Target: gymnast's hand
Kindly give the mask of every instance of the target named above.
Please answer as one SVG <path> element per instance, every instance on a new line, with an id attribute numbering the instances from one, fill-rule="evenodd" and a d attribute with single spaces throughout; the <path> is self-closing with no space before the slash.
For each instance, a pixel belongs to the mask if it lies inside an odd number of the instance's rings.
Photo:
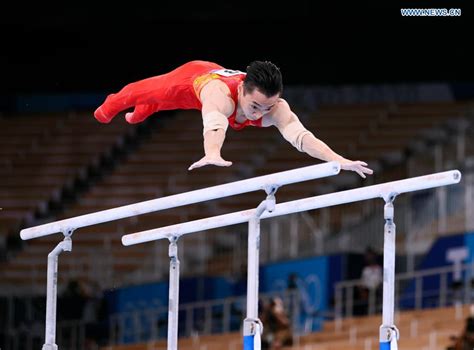
<path id="1" fill-rule="evenodd" d="M 232 162 L 224 160 L 220 155 L 207 155 L 203 157 L 203 158 L 196 162 L 191 165 L 188 169 L 188 170 L 192 170 L 196 168 L 202 167 L 208 165 L 214 165 L 219 166 L 228 167 L 232 165 Z"/>
<path id="2" fill-rule="evenodd" d="M 341 162 L 341 169 L 353 171 L 358 173 L 361 177 L 365 179 L 366 177 L 365 173 L 369 175 L 373 174 L 373 170 L 367 167 L 367 163 L 360 161 L 354 161 L 346 160 Z"/>

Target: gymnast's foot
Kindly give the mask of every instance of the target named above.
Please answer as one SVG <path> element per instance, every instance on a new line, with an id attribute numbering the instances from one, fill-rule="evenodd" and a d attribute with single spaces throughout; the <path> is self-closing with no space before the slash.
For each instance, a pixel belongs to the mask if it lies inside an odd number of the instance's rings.
<path id="1" fill-rule="evenodd" d="M 136 124 L 141 122 L 145 120 L 149 116 L 145 115 L 142 115 L 138 113 L 134 112 L 129 112 L 125 114 L 125 118 L 128 123 L 132 124 Z"/>
<path id="2" fill-rule="evenodd" d="M 108 116 L 104 111 L 102 106 L 100 106 L 95 110 L 94 115 L 94 117 L 101 123 L 106 123 L 104 124 L 110 123 L 110 122 L 113 118 L 113 116 Z"/>

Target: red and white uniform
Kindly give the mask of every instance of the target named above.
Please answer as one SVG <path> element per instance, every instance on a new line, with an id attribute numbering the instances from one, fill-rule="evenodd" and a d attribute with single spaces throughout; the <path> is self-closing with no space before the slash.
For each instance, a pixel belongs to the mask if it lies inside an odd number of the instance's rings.
<path id="1" fill-rule="evenodd" d="M 245 77 L 245 73 L 226 69 L 214 63 L 205 61 L 191 61 L 179 67 L 168 73 L 138 81 L 127 85 L 117 93 L 109 95 L 103 104 L 97 108 L 94 115 L 97 120 L 103 123 L 108 123 L 120 112 L 131 107 L 135 107 L 133 114 L 126 119 L 131 123 L 138 123 L 143 121 L 152 114 L 159 111 L 181 109 L 194 109 L 201 110 L 202 106 L 199 97 L 201 91 L 205 84 L 214 79 L 218 79 L 222 81 L 228 86 L 236 107 L 237 105 L 237 88 Z M 261 119 L 253 121 L 247 119 L 244 123 L 235 123 L 236 109 L 228 119 L 229 125 L 236 130 L 240 130 L 247 126 L 261 127 Z"/>

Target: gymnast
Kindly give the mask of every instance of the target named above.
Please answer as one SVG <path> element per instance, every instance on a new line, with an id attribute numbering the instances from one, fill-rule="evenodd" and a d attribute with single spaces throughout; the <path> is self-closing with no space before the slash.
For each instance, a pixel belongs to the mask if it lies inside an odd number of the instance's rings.
<path id="1" fill-rule="evenodd" d="M 125 114 L 126 121 L 131 124 L 140 123 L 154 113 L 165 110 L 186 109 L 200 110 L 202 114 L 204 146 L 204 157 L 190 166 L 188 171 L 206 165 L 231 166 L 232 162 L 222 159 L 221 152 L 228 126 L 236 130 L 241 130 L 247 126 L 260 127 L 275 126 L 286 140 L 298 150 L 323 161 L 338 161 L 341 165 L 341 169 L 357 172 L 362 178 L 374 173 L 364 161 L 352 161 L 341 156 L 307 130 L 285 100 L 281 97 L 283 89 L 282 76 L 278 67 L 270 61 L 255 61 L 249 64 L 245 72 L 225 68 L 213 62 L 195 60 L 184 64 L 167 73 L 128 84 L 117 93 L 108 95 L 104 102 L 94 112 L 95 118 L 102 123 L 109 123 L 120 112 L 133 107 L 133 111 Z"/>

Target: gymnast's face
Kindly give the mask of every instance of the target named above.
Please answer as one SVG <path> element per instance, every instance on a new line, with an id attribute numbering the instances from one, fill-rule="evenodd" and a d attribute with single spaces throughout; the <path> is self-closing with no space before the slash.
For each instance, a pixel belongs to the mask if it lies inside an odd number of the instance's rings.
<path id="1" fill-rule="evenodd" d="M 242 110 L 246 118 L 250 120 L 256 120 L 260 119 L 264 115 L 270 112 L 277 102 L 279 98 L 279 94 L 271 97 L 267 97 L 255 88 L 253 92 L 246 92 L 241 84 L 238 89 L 239 102 L 241 110 Z"/>

